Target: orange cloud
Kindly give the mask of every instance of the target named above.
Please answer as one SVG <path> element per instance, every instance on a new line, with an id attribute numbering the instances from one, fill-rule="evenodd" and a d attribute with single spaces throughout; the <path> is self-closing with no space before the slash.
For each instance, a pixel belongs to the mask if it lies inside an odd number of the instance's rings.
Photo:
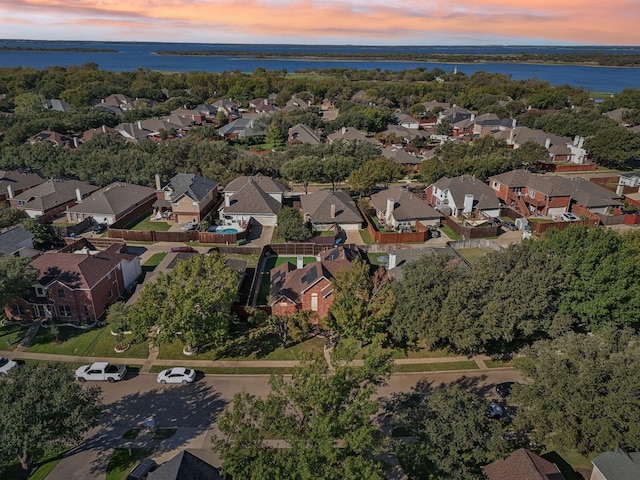
<path id="1" fill-rule="evenodd" d="M 493 39 L 508 39 L 513 43 L 547 42 L 593 44 L 640 44 L 640 31 L 636 28 L 640 15 L 640 7 L 636 0 L 612 0 L 607 3 L 596 0 L 566 0 L 560 3 L 555 0 L 460 0 L 456 3 L 437 0 L 410 0 L 400 3 L 378 0 L 324 1 L 298 0 L 242 0 L 235 2 L 216 0 L 22 0 L 14 1 L 0 0 L 0 23 L 5 31 L 10 31 L 10 23 L 32 22 L 33 30 L 22 27 L 22 38 L 42 38 L 37 29 L 58 33 L 56 38 L 74 39 L 70 33 L 83 28 L 94 30 L 97 40 L 106 38 L 100 34 L 108 35 L 108 39 L 212 42 L 265 41 L 276 38 L 279 44 L 284 41 L 306 43 L 356 43 L 421 44 L 448 43 L 457 38 L 469 39 L 468 43 L 489 42 Z"/>

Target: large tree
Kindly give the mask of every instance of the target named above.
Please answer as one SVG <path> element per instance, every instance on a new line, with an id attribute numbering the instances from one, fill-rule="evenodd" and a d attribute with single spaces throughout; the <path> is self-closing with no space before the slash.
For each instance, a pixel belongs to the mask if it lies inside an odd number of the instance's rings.
<path id="1" fill-rule="evenodd" d="M 137 338 L 145 340 L 150 333 L 151 340 L 162 343 L 180 339 L 188 350 L 210 345 L 218 345 L 226 339 L 232 317 L 231 306 L 238 296 L 238 274 L 226 265 L 224 258 L 215 253 L 208 255 L 192 255 L 189 259 L 180 261 L 169 274 L 160 273 L 155 281 L 146 285 L 137 301 L 129 310 L 130 321 Z"/>
<path id="2" fill-rule="evenodd" d="M 378 402 L 372 398 L 389 373 L 391 366 L 389 356 L 382 356 L 377 352 L 364 358 L 364 367 L 356 369 L 338 364 L 332 372 L 323 358 L 305 362 L 295 370 L 290 380 L 285 380 L 282 375 L 273 375 L 270 380 L 271 392 L 264 399 L 245 393 L 236 394 L 232 403 L 218 419 L 221 435 L 214 439 L 214 443 L 221 456 L 223 471 L 233 477 L 249 480 L 271 478 L 308 479 L 313 478 L 351 480 L 366 478 L 373 480 L 385 478 L 384 467 L 374 457 L 379 451 L 382 440 L 381 433 L 372 421 L 379 408 Z"/>
<path id="3" fill-rule="evenodd" d="M 2 437 L 0 444 L 0 455 L 6 459 L 18 459 L 23 469 L 29 470 L 34 460 L 52 448 L 79 442 L 87 431 L 98 423 L 101 406 L 101 391 L 99 387 L 81 387 L 74 379 L 72 371 L 68 366 L 58 363 L 38 363 L 25 365 L 12 371 L 8 379 L 0 383 L 0 430 Z"/>
<path id="4" fill-rule="evenodd" d="M 457 386 L 432 388 L 429 384 L 419 383 L 412 392 L 399 394 L 391 398 L 386 407 L 391 424 L 396 430 L 416 439 L 411 442 L 397 441 L 395 447 L 396 451 L 407 474 L 414 478 L 445 478 L 455 480 L 475 480 L 481 477 L 480 467 L 494 460 L 505 453 L 507 446 L 503 436 L 501 423 L 487 418 L 488 401 L 480 398 L 476 394 L 467 392 Z"/>
<path id="5" fill-rule="evenodd" d="M 515 419 L 515 425 L 528 433 L 533 441 L 549 448 L 574 449 L 583 454 L 589 454 L 606 451 L 619 446 L 636 450 L 640 448 L 640 376 L 640 347 L 637 336 L 632 331 L 608 328 L 597 334 L 590 335 L 571 333 L 552 341 L 540 341 L 525 351 L 525 355 L 516 365 L 527 381 L 513 390 L 513 402 L 519 406 L 519 412 Z"/>
<path id="6" fill-rule="evenodd" d="M 6 256 L 0 254 L 0 307 L 4 307 L 12 300 L 25 294 L 37 278 L 37 271 L 30 266 L 30 259 L 23 257 Z"/>
<path id="7" fill-rule="evenodd" d="M 351 264 L 350 268 L 338 273 L 333 281 L 334 300 L 330 308 L 326 323 L 329 328 L 342 336 L 358 340 L 360 344 L 371 343 L 377 336 L 385 333 L 393 307 L 393 293 L 382 269 L 376 270 L 375 274 L 371 275 L 369 264 L 359 260 L 355 260 Z"/>

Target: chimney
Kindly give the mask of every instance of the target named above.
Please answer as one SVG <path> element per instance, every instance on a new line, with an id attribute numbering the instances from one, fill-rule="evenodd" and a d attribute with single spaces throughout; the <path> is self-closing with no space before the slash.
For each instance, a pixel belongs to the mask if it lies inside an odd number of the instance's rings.
<path id="1" fill-rule="evenodd" d="M 139 129 L 142 129 L 141 121 L 139 120 L 138 119 L 137 125 Z"/>
<path id="2" fill-rule="evenodd" d="M 226 207 L 230 207 L 230 195 L 225 194 L 224 201 L 224 206 Z"/>
<path id="3" fill-rule="evenodd" d="M 388 197 L 387 199 L 385 215 L 385 220 L 388 224 L 391 220 L 391 217 L 393 213 L 395 205 L 395 201 L 392 197 Z"/>
<path id="4" fill-rule="evenodd" d="M 76 200 L 78 203 L 82 203 L 82 196 L 80 188 L 76 188 L 75 192 L 76 194 Z"/>
<path id="5" fill-rule="evenodd" d="M 551 140 L 550 138 L 546 138 L 545 143 L 545 148 L 548 149 L 551 145 Z"/>
<path id="6" fill-rule="evenodd" d="M 346 128 L 347 127 L 343 126 L 341 131 L 342 133 L 343 136 L 346 132 Z"/>
<path id="7" fill-rule="evenodd" d="M 512 119 L 512 128 L 515 128 L 517 123 L 517 120 L 516 119 Z"/>
<path id="8" fill-rule="evenodd" d="M 470 213 L 473 211 L 473 207 L 474 197 L 472 194 L 466 194 L 464 200 L 464 206 L 463 213 Z"/>
<path id="9" fill-rule="evenodd" d="M 336 215 L 336 206 L 335 204 L 331 204 L 330 211 L 330 217 L 331 219 L 335 219 Z"/>
<path id="10" fill-rule="evenodd" d="M 616 195 L 621 196 L 624 194 L 624 186 L 619 184 L 616 189 Z"/>
<path id="11" fill-rule="evenodd" d="M 578 148 L 583 148 L 584 141 L 584 137 L 580 137 L 578 144 Z"/>
<path id="12" fill-rule="evenodd" d="M 77 148 L 78 146 L 78 141 L 77 137 L 72 137 L 73 139 L 74 148 Z"/>
<path id="13" fill-rule="evenodd" d="M 304 267 L 304 263 L 303 256 L 297 256 L 297 260 L 296 267 L 297 269 L 301 269 Z"/>
<path id="14" fill-rule="evenodd" d="M 396 267 L 397 261 L 397 257 L 395 253 L 390 253 L 388 259 L 388 269 L 390 270 Z"/>
<path id="15" fill-rule="evenodd" d="M 161 184 L 161 179 L 159 174 L 155 174 L 155 182 L 156 190 L 159 191 L 162 189 Z"/>
<path id="16" fill-rule="evenodd" d="M 11 185 L 7 185 L 7 197 L 8 199 L 12 199 L 14 196 L 13 190 Z"/>
<path id="17" fill-rule="evenodd" d="M 579 135 L 575 135 L 573 142 L 573 145 L 576 146 L 577 146 L 580 138 Z"/>

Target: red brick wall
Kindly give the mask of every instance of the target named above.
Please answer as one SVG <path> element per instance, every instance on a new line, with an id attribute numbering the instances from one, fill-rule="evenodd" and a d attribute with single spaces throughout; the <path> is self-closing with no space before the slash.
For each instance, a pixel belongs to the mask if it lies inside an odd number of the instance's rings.
<path id="1" fill-rule="evenodd" d="M 311 311 L 311 301 L 313 293 L 318 295 L 318 308 L 316 312 L 319 318 L 324 318 L 327 314 L 330 307 L 333 302 L 333 293 L 326 298 L 323 298 L 323 290 L 331 283 L 327 280 L 323 278 L 302 294 L 302 310 Z"/>

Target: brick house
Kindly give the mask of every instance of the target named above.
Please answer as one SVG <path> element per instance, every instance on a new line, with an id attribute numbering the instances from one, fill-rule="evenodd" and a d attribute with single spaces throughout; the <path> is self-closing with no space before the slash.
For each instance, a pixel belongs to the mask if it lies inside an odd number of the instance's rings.
<path id="1" fill-rule="evenodd" d="M 105 313 L 109 305 L 113 303 L 135 284 L 137 278 L 142 272 L 138 256 L 119 253 L 119 244 L 102 252 L 83 250 L 73 253 L 52 252 L 43 254 L 32 260 L 31 266 L 39 272 L 36 282 L 28 295 L 9 304 L 4 310 L 8 319 L 28 321 L 40 318 L 52 318 L 72 322 L 92 322 L 101 318 Z"/>
<path id="2" fill-rule="evenodd" d="M 30 188 L 32 188 L 44 182 L 45 180 L 39 173 L 26 171 L 14 170 L 0 170 L 0 203 L 7 202 L 15 196 Z"/>
<path id="3" fill-rule="evenodd" d="M 490 217 L 500 216 L 500 202 L 493 190 L 485 183 L 471 175 L 463 175 L 455 178 L 443 177 L 425 189 L 426 201 L 438 211 L 456 218 L 462 218 L 464 214 L 473 214 L 478 215 L 483 214 Z"/>
<path id="4" fill-rule="evenodd" d="M 183 223 L 191 221 L 200 222 L 214 206 L 218 199 L 218 182 L 190 173 L 180 173 L 171 178 L 167 185 L 161 187 L 159 176 L 156 176 L 157 199 L 153 205 L 156 210 L 156 218 L 160 219 L 165 214 L 170 213 L 175 223 Z"/>
<path id="5" fill-rule="evenodd" d="M 339 272 L 349 269 L 352 261 L 360 257 L 359 252 L 339 246 L 322 251 L 315 262 L 303 265 L 303 257 L 298 257 L 296 266 L 288 262 L 272 269 L 270 273 L 270 303 L 273 315 L 280 316 L 287 316 L 293 314 L 297 311 L 306 311 L 313 312 L 314 316 L 313 323 L 326 316 L 334 300 L 332 281 Z"/>

